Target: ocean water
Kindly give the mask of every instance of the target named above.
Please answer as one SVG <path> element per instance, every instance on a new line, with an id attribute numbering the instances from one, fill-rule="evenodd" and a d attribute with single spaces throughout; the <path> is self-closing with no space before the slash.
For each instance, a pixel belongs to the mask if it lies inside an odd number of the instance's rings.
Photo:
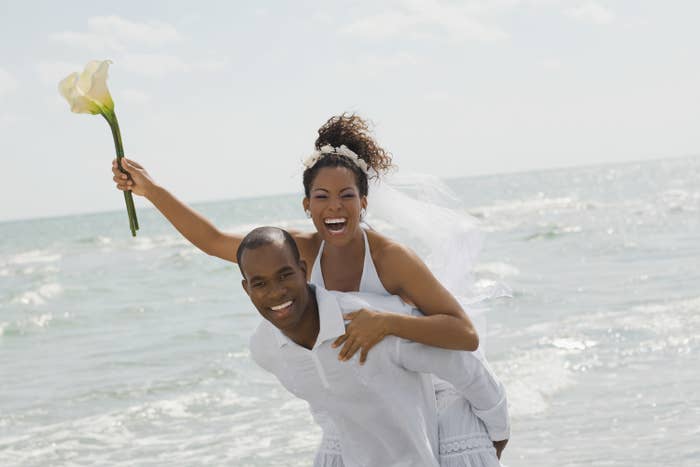
<path id="1" fill-rule="evenodd" d="M 130 239 L 125 211 L 0 224 L 0 466 L 164 465 L 309 466 L 320 435 L 305 407 L 251 362 L 246 345 L 259 318 L 241 290 L 237 267 L 197 251 L 153 210 L 140 208 L 141 233 Z M 502 461 L 509 466 L 700 466 L 700 262 L 700 157 L 668 160 L 449 180 L 470 213 L 481 219 L 487 237 L 475 278 L 483 284 L 503 280 L 513 289 L 514 298 L 494 301 L 488 311 L 487 356 L 508 389 L 513 432 Z M 196 207 L 223 229 L 244 232 L 261 223 L 311 229 L 299 208 L 299 195 L 200 204 Z"/>

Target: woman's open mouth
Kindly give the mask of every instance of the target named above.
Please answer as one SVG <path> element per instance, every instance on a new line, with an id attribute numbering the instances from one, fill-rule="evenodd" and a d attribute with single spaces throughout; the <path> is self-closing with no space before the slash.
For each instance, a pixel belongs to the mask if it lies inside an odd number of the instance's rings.
<path id="1" fill-rule="evenodd" d="M 344 233 L 347 225 L 347 218 L 343 217 L 339 217 L 337 218 L 328 218 L 324 219 L 324 224 L 326 228 L 331 235 L 340 235 Z"/>

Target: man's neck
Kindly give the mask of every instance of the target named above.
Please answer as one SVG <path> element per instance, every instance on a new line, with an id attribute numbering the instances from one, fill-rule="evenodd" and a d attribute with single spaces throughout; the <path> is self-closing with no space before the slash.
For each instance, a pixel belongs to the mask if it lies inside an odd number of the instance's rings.
<path id="1" fill-rule="evenodd" d="M 307 306 L 299 322 L 295 328 L 290 330 L 281 330 L 287 337 L 297 344 L 308 349 L 312 349 L 317 340 L 320 328 L 320 322 L 318 306 L 314 289 L 307 285 L 307 291 L 308 295 Z"/>

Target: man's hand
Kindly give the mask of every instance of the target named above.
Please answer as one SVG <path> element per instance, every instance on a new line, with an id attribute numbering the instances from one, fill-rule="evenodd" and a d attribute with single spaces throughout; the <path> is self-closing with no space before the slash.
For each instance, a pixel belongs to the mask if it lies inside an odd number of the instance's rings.
<path id="1" fill-rule="evenodd" d="M 344 344 L 339 354 L 338 358 L 344 361 L 349 360 L 357 351 L 361 349 L 360 364 L 365 362 L 370 349 L 384 338 L 388 333 L 387 331 L 386 320 L 388 313 L 382 313 L 365 309 L 361 309 L 357 311 L 344 314 L 345 320 L 350 320 L 350 323 L 346 325 L 346 333 L 338 338 L 333 344 L 334 349 Z"/>
<path id="2" fill-rule="evenodd" d="M 500 460 L 502 452 L 504 449 L 508 441 L 508 439 L 504 439 L 506 440 L 497 441 L 493 441 L 493 445 L 496 450 L 496 454 L 498 459 Z"/>

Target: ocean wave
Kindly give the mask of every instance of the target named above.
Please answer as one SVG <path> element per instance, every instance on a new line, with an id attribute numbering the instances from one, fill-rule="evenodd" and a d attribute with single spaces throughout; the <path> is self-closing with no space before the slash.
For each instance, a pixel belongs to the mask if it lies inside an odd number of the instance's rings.
<path id="1" fill-rule="evenodd" d="M 516 276 L 520 274 L 520 270 L 516 267 L 507 263 L 499 262 L 491 262 L 489 263 L 483 263 L 475 265 L 474 272 L 477 274 L 484 274 L 491 275 L 503 278 L 504 277 Z"/>
<path id="2" fill-rule="evenodd" d="M 550 348 L 567 358 L 567 368 L 574 372 L 585 372 L 595 368 L 616 368 L 639 364 L 649 360 L 651 354 L 656 354 L 655 359 L 671 359 L 676 361 L 680 358 L 689 358 L 700 349 L 700 297 L 655 302 L 633 305 L 621 310 L 602 311 L 584 314 L 580 313 L 563 320 L 558 321 L 555 325 L 531 326 L 511 335 L 511 339 L 532 336 L 549 336 L 538 338 L 538 346 Z M 509 339 L 508 335 L 500 338 Z"/>
<path id="3" fill-rule="evenodd" d="M 59 268 L 50 264 L 42 267 L 30 266 L 24 266 L 13 268 L 8 268 L 0 269 L 0 277 L 32 276 L 38 275 L 53 274 L 58 272 L 61 270 Z"/>
<path id="4" fill-rule="evenodd" d="M 63 287 L 57 283 L 46 283 L 34 290 L 25 291 L 11 300 L 11 303 L 32 306 L 38 306 L 45 305 L 47 301 L 59 295 L 63 292 Z"/>
<path id="5" fill-rule="evenodd" d="M 114 242 L 112 238 L 100 235 L 94 235 L 96 236 L 83 237 L 76 240 L 77 243 L 84 244 L 103 246 L 110 245 Z"/>
<path id="6" fill-rule="evenodd" d="M 246 359 L 250 357 L 250 352 L 248 348 L 247 347 L 243 349 L 243 350 L 235 352 L 229 352 L 226 354 L 227 358 L 237 359 L 241 358 L 245 358 Z"/>
<path id="7" fill-rule="evenodd" d="M 32 323 L 38 327 L 45 327 L 50 322 L 53 320 L 53 314 L 51 313 L 46 313 L 30 318 L 31 323 Z"/>
<path id="8" fill-rule="evenodd" d="M 673 189 L 664 191 L 659 194 L 659 201 L 668 212 L 697 212 L 700 208 L 700 192 L 690 192 L 679 189 Z"/>
<path id="9" fill-rule="evenodd" d="M 15 254 L 6 259 L 0 259 L 0 265 L 4 266 L 11 265 L 13 266 L 46 263 L 51 263 L 59 261 L 63 257 L 59 254 L 41 250 L 32 250 L 16 254 Z"/>
<path id="10" fill-rule="evenodd" d="M 641 342 L 647 338 L 652 338 L 673 335 L 685 336 L 700 339 L 700 297 L 693 297 L 689 298 L 658 301 L 632 305 L 621 311 L 612 311 L 600 312 L 581 317 L 574 317 L 561 323 L 565 328 L 595 331 L 603 331 L 609 334 L 620 336 L 627 334 L 636 337 L 631 342 Z"/>
<path id="11" fill-rule="evenodd" d="M 541 345 L 548 345 L 558 349 L 567 350 L 567 351 L 576 352 L 584 351 L 597 345 L 599 343 L 593 340 L 569 337 L 560 337 L 556 338 L 544 337 L 537 342 Z"/>
<path id="12" fill-rule="evenodd" d="M 632 307 L 632 313 L 625 314 L 616 320 L 617 324 L 630 329 L 648 330 L 658 335 L 676 334 L 700 340 L 700 335 L 696 335 L 700 330 L 700 297 L 691 298 L 642 304 Z"/>
<path id="13" fill-rule="evenodd" d="M 166 261 L 172 266 L 169 267 L 181 267 L 189 265 L 201 258 L 202 252 L 196 247 L 188 243 L 187 244 L 168 254 L 164 259 Z"/>
<path id="14" fill-rule="evenodd" d="M 512 289 L 503 282 L 486 278 L 478 278 L 474 283 L 472 289 L 471 297 L 468 303 L 476 304 L 478 301 L 507 297 L 511 298 L 513 293 Z"/>
<path id="15" fill-rule="evenodd" d="M 536 220 L 547 216 L 581 212 L 600 208 L 602 204 L 598 202 L 580 200 L 573 196 L 548 198 L 541 193 L 535 197 L 521 200 L 508 200 L 498 201 L 489 205 L 480 206 L 469 209 L 469 213 L 482 220 L 482 229 L 487 232 L 494 232 L 512 230 L 524 225 L 532 224 Z"/>
<path id="16" fill-rule="evenodd" d="M 573 197 L 562 197 L 548 198 L 543 193 L 539 193 L 536 197 L 522 200 L 509 200 L 497 201 L 493 204 L 476 207 L 469 209 L 470 213 L 478 217 L 485 219 L 496 216 L 510 215 L 515 214 L 519 216 L 534 213 L 543 213 L 555 210 L 559 212 L 563 210 L 572 211 L 577 211 L 593 209 L 597 208 L 597 203 L 590 201 L 581 201 Z"/>
<path id="17" fill-rule="evenodd" d="M 693 313 L 697 312 L 700 313 L 700 297 L 696 297 L 692 298 L 689 298 L 642 304 L 634 306 L 633 310 L 642 312 L 655 314 L 660 313 L 664 313 L 670 311 L 676 311 L 684 313 Z"/>
<path id="18" fill-rule="evenodd" d="M 180 235 L 163 235 L 154 237 L 144 236 L 139 236 L 129 242 L 127 248 L 132 249 L 130 250 L 144 251 L 160 248 L 166 248 L 174 246 L 190 245 L 189 241 Z"/>
<path id="19" fill-rule="evenodd" d="M 575 234 L 580 233 L 584 230 L 579 226 L 571 226 L 549 225 L 543 229 L 529 235 L 524 238 L 528 241 L 543 239 L 550 240 L 562 237 L 569 234 Z"/>
<path id="20" fill-rule="evenodd" d="M 13 464 L 30 466 L 53 465 L 67 465 L 79 454 L 81 461 L 93 465 L 150 465 L 150 461 L 157 459 L 157 464 L 186 465 L 250 465 L 250 459 L 260 461 L 262 465 L 305 465 L 304 459 L 311 459 L 319 439 L 319 430 L 313 425 L 305 401 L 294 400 L 286 392 L 281 398 L 274 380 L 264 404 L 259 397 L 248 397 L 230 390 L 198 391 L 150 401 L 144 401 L 122 408 L 84 415 L 50 423 L 18 423 L 10 418 L 8 425 L 13 435 L 0 435 L 0 443 L 3 447 L 0 458 L 5 463 L 11 458 Z M 288 452 L 273 453 L 273 459 L 259 456 L 261 450 L 272 444 Z M 275 410 L 275 423 L 271 425 L 267 410 Z M 212 446 L 226 446 L 225 450 L 217 449 L 212 450 Z M 289 427 L 300 433 L 290 436 Z M 302 462 L 294 461 L 302 453 Z M 10 417 L 3 416 L 3 422 Z"/>
<path id="21" fill-rule="evenodd" d="M 57 272 L 60 270 L 56 265 L 62 258 L 61 254 L 45 250 L 31 250 L 4 257 L 0 257 L 0 277 L 29 276 L 40 274 L 49 274 Z"/>
<path id="22" fill-rule="evenodd" d="M 525 351 L 498 363 L 493 365 L 508 391 L 509 407 L 511 415 L 515 418 L 535 415 L 546 411 L 549 407 L 548 398 L 570 386 L 575 382 L 574 374 L 566 357 L 566 352 L 556 348 L 539 348 Z"/>
<path id="23" fill-rule="evenodd" d="M 69 321 L 72 315 L 66 312 L 57 316 L 52 312 L 41 313 L 26 315 L 19 319 L 0 322 L 0 337 L 5 337 L 22 336 L 52 326 L 55 321 Z"/>

